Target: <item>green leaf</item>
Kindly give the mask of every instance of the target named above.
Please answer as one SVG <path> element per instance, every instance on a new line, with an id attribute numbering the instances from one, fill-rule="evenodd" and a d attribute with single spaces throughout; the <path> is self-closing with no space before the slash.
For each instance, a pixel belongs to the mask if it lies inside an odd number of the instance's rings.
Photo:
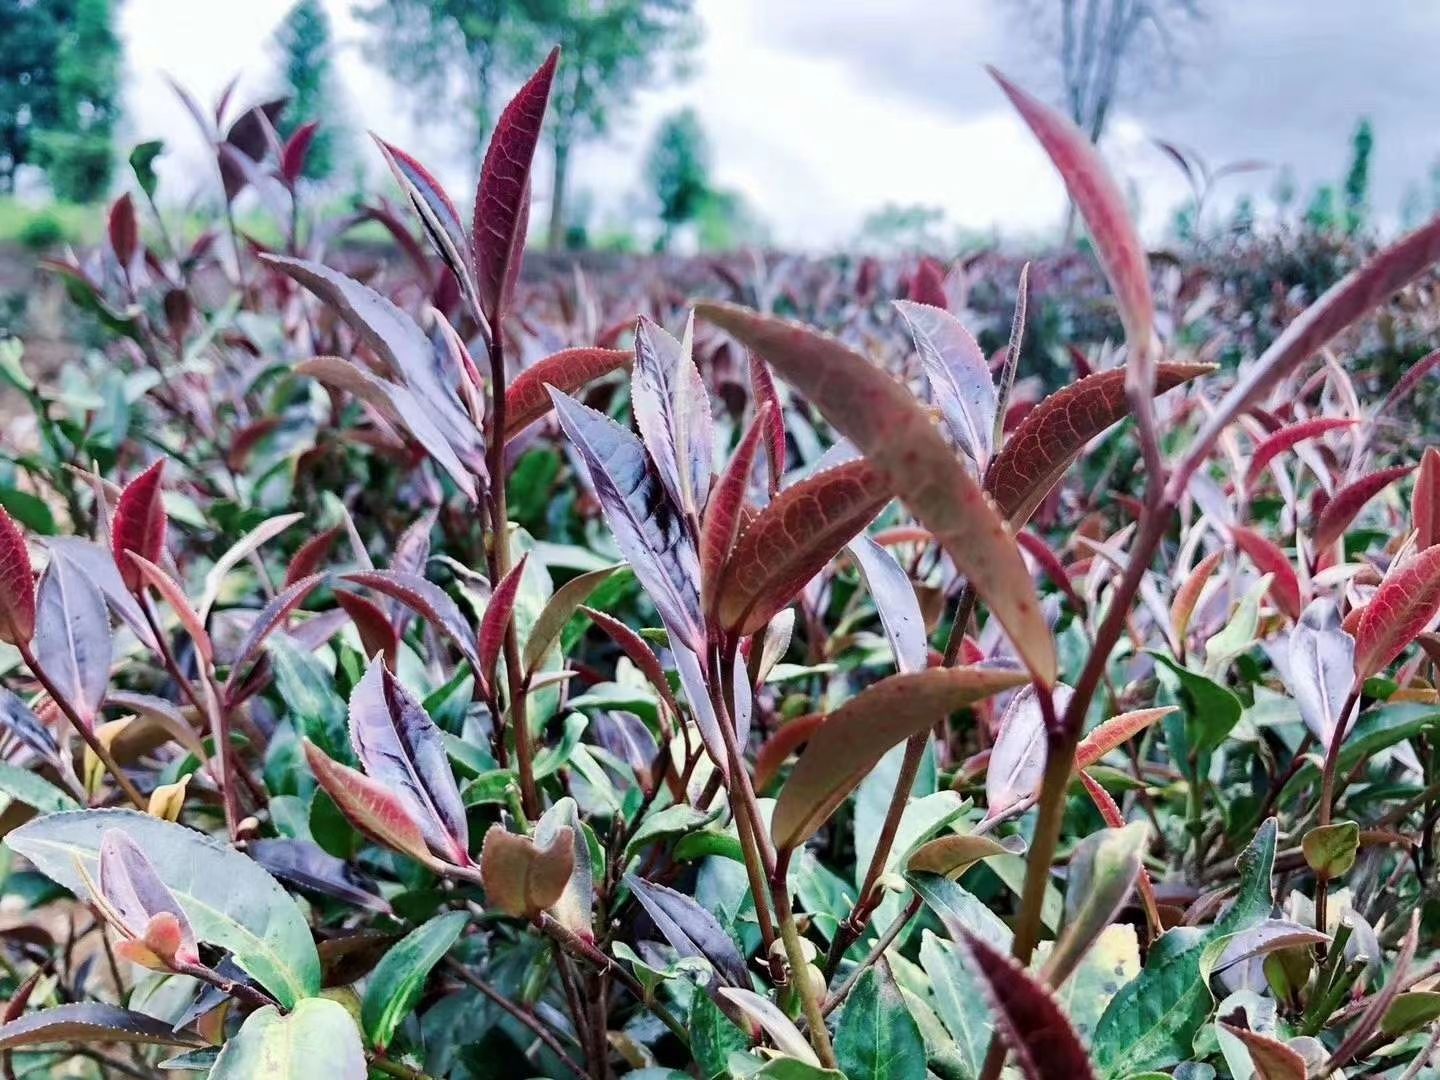
<path id="1" fill-rule="evenodd" d="M 458 938 L 468 919 L 467 913 L 457 911 L 439 915 L 408 934 L 386 952 L 372 974 L 363 999 L 361 1018 L 366 1033 L 373 1045 L 382 1049 L 388 1045 L 397 1027 L 418 1001 L 430 972 L 442 959 Z"/>
<path id="2" fill-rule="evenodd" d="M 37 774 L 4 762 L 0 762 L 0 791 L 42 813 L 48 813 L 78 810 L 80 805 L 67 794 Z"/>
<path id="3" fill-rule="evenodd" d="M 1259 605 L 1269 589 L 1273 576 L 1268 574 L 1261 577 L 1240 600 L 1230 620 L 1225 627 L 1206 642 L 1206 659 L 1204 671 L 1207 677 L 1214 678 L 1221 674 L 1235 658 L 1248 650 L 1255 644 L 1259 623 Z"/>
<path id="4" fill-rule="evenodd" d="M 1136 977 L 1140 971 L 1140 956 L 1138 939 L 1134 927 L 1125 923 L 1116 923 L 1105 927 L 1072 974 L 1056 991 L 1057 999 L 1082 1038 L 1088 1043 L 1104 1010 L 1125 983 Z"/>
<path id="5" fill-rule="evenodd" d="M 209 1080 L 317 1080 L 321 1077 L 337 1080 L 366 1080 L 367 1068 L 360 1034 L 351 1016 L 342 1005 L 329 999 L 311 998 L 301 1001 L 290 1014 L 283 1016 L 271 1005 L 249 1015 L 237 1034 L 226 1043 L 209 1075 Z"/>
<path id="6" fill-rule="evenodd" d="M 1363 760 L 1367 760 L 1378 752 L 1440 726 L 1440 714 L 1433 706 L 1414 703 L 1402 703 L 1373 709 L 1362 715 L 1347 735 L 1339 756 L 1337 775 L 1344 775 Z M 1281 798 L 1313 785 L 1319 774 L 1317 765 L 1309 761 L 1286 782 Z"/>
<path id="7" fill-rule="evenodd" d="M 755 1080 L 848 1080 L 844 1073 L 823 1068 L 792 1058 L 780 1058 L 771 1061 L 754 1074 Z"/>
<path id="8" fill-rule="evenodd" d="M 1206 675 L 1188 670 L 1163 654 L 1151 653 L 1175 677 L 1186 708 L 1186 729 L 1191 751 L 1200 754 L 1208 753 L 1223 743 L 1241 717 L 1243 705 L 1235 694 Z"/>
<path id="9" fill-rule="evenodd" d="M 729 1076 L 728 1059 L 731 1052 L 743 1052 L 749 1048 L 751 1041 L 748 1035 L 726 1017 L 710 995 L 698 992 L 694 997 L 689 1020 L 692 1053 L 701 1070 L 702 1080 L 722 1080 Z"/>
<path id="10" fill-rule="evenodd" d="M 1345 875 L 1354 864 L 1359 844 L 1359 825 L 1353 821 L 1344 821 L 1314 828 L 1307 832 L 1302 841 L 1302 849 L 1306 862 L 1312 870 L 1331 878 Z"/>
<path id="11" fill-rule="evenodd" d="M 978 973 L 974 969 L 970 957 L 959 947 L 925 930 L 921 940 L 920 962 L 932 985 L 936 1009 L 953 1039 L 955 1049 L 970 1074 L 977 1077 L 982 1068 L 993 1031 L 993 1024 Z"/>
<path id="12" fill-rule="evenodd" d="M 0 505 L 30 531 L 52 536 L 57 530 L 53 515 L 49 507 L 39 498 L 27 492 L 9 486 L 0 486 Z"/>
<path id="13" fill-rule="evenodd" d="M 1150 838 L 1149 825 L 1143 822 L 1133 822 L 1120 829 L 1105 829 L 1082 840 L 1072 855 L 1066 901 L 1068 910 L 1065 931 L 1047 960 L 1044 973 L 1053 986 L 1062 984 L 1107 927 L 1131 894 L 1141 870 L 1143 856 Z"/>
<path id="14" fill-rule="evenodd" d="M 906 879 L 924 901 L 938 915 L 952 937 L 958 937 L 955 927 L 963 927 L 1001 946 L 1008 946 L 1013 937 L 1009 927 L 980 900 L 961 886 L 945 877 L 929 873 L 912 873 Z"/>
<path id="15" fill-rule="evenodd" d="M 287 1008 L 321 990 L 321 968 L 308 923 L 297 905 L 268 873 L 247 856 L 196 831 L 130 810 L 88 810 L 46 815 L 12 832 L 5 841 L 49 877 L 79 896 L 87 895 L 80 868 L 98 881 L 98 849 L 103 832 L 119 828 L 144 850 L 161 878 L 171 890 L 190 921 L 198 939 L 230 951 L 239 966 L 258 981 Z"/>
<path id="16" fill-rule="evenodd" d="M 1114 996 L 1096 1026 L 1093 1048 L 1094 1061 L 1105 1077 L 1120 1078 L 1145 1070 L 1169 1067 L 1189 1057 L 1195 1035 L 1208 1018 L 1214 1002 L 1201 964 L 1207 948 L 1269 916 L 1274 901 L 1272 880 L 1277 834 L 1275 818 L 1262 824 L 1250 846 L 1239 856 L 1240 885 L 1234 902 L 1209 930 L 1183 926 L 1165 933 L 1150 950 L 1145 969 Z"/>
<path id="17" fill-rule="evenodd" d="M 282 635 L 274 635 L 265 644 L 271 658 L 277 691 L 293 716 L 299 734 L 313 742 L 334 760 L 353 767 L 356 762 L 347 727 L 348 713 L 346 703 L 334 689 L 335 677 L 314 655 L 299 648 Z"/>
<path id="18" fill-rule="evenodd" d="M 704 827 L 718 816 L 719 811 L 705 813 L 685 803 L 670 806 L 647 817 L 626 847 L 624 858 L 626 863 L 640 851 L 651 844 L 692 833 Z"/>
<path id="19" fill-rule="evenodd" d="M 835 1050 L 841 1070 L 849 1080 L 924 1080 L 926 1069 L 925 1047 L 918 1025 L 910 1015 L 886 967 L 876 965 L 866 970 L 847 999 L 836 1029 Z"/>

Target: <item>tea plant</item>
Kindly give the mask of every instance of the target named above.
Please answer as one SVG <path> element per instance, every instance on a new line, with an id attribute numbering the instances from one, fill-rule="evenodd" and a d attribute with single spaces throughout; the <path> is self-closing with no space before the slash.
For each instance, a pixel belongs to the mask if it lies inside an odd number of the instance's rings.
<path id="1" fill-rule="evenodd" d="M 1426 273 L 1440 254 L 1440 221 L 1404 238 L 1330 289 L 1233 374 L 1219 372 L 1199 313 L 1161 289 L 1101 159 L 1072 126 L 999 75 L 995 77 L 1064 177 L 1112 291 L 1124 345 L 1073 353 L 1084 376 L 1037 401 L 1026 339 L 1033 269 L 1021 268 L 1008 344 L 989 358 L 953 309 L 965 280 L 926 260 L 898 291 L 869 260 L 849 279 L 721 263 L 691 298 L 663 280 L 524 277 L 532 161 L 559 55 L 552 55 L 499 117 L 468 225 L 433 177 L 402 149 L 379 142 L 408 210 L 380 203 L 338 223 L 314 218 L 301 180 L 314 126 L 279 140 L 276 102 L 240 114 L 189 104 L 212 146 L 227 200 L 254 189 L 273 206 L 283 251 L 244 235 L 232 217 L 187 247 L 120 198 L 103 251 L 51 265 L 111 336 L 107 348 L 55 388 L 34 384 L 12 350 L 2 368 L 34 412 L 34 444 L 8 452 L 23 483 L 0 516 L 0 638 L 10 647 L 3 713 L 7 891 L 28 913 L 4 938 L 6 1075 L 80 1068 L 142 1077 L 161 1067 L 229 1078 L 558 1076 L 952 1078 L 1424 1076 L 1440 1043 L 1435 827 L 1440 815 L 1440 452 L 1397 437 L 1394 410 L 1440 362 L 1439 352 L 1413 365 L 1376 408 L 1342 358 L 1349 328 Z M 367 267 L 333 242 L 360 219 L 389 228 L 406 263 Z M 777 308 L 825 314 L 839 337 L 776 316 Z"/>

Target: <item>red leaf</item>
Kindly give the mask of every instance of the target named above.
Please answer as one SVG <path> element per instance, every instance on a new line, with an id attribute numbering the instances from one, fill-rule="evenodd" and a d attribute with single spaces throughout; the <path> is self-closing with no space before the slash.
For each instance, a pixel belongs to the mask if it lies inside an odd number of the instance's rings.
<path id="1" fill-rule="evenodd" d="M 1326 548 L 1340 538 L 1367 502 L 1390 484 L 1413 471 L 1414 466 L 1398 466 L 1377 471 L 1362 477 L 1340 489 L 1327 503 L 1321 513 L 1315 529 L 1314 541 L 1317 551 Z"/>
<path id="2" fill-rule="evenodd" d="M 1440 542 L 1440 453 L 1434 446 L 1426 448 L 1422 457 L 1413 497 L 1412 512 L 1412 526 L 1417 534 L 1417 545 L 1422 551 Z"/>
<path id="3" fill-rule="evenodd" d="M 125 584 L 133 593 L 141 587 L 143 580 L 140 570 L 126 555 L 132 551 L 152 563 L 159 563 L 163 559 L 167 520 L 162 497 L 162 483 L 165 460 L 161 459 L 129 484 L 122 492 L 116 505 L 112 523 L 112 540 L 114 559 Z"/>
<path id="4" fill-rule="evenodd" d="M 1140 354 L 1149 356 L 1155 316 L 1147 256 L 1129 216 L 1125 199 L 1094 146 L 1068 118 L 1036 99 L 992 68 L 988 69 L 1025 120 L 1060 173 L 1073 202 L 1089 228 L 1097 254 L 1115 295 L 1132 353 L 1132 363 L 1140 363 Z"/>
<path id="5" fill-rule="evenodd" d="M 1310 1074 L 1306 1062 L 1299 1052 L 1275 1038 L 1221 1021 L 1218 1026 L 1244 1044 L 1255 1070 L 1256 1080 L 1304 1080 Z"/>
<path id="6" fill-rule="evenodd" d="M 1253 488 L 1264 470 L 1275 457 L 1303 441 L 1317 437 L 1337 429 L 1354 426 L 1356 420 L 1345 418 L 1316 418 L 1287 426 L 1266 437 L 1255 446 L 1245 477 L 1245 485 L 1247 489 Z"/>
<path id="7" fill-rule="evenodd" d="M 1114 370 L 1088 376 L 1047 397 L 1024 416 L 988 469 L 984 485 L 1012 527 L 1023 525 L 1090 440 L 1129 414 L 1123 371 Z M 1162 393 L 1215 369 L 1211 365 L 1162 363 L 1157 365 L 1155 392 Z"/>
<path id="8" fill-rule="evenodd" d="M 1215 550 L 1192 569 L 1175 593 L 1170 610 L 1171 624 L 1177 647 L 1182 646 L 1188 630 L 1195 606 L 1203 589 L 1224 555 L 1224 550 Z"/>
<path id="9" fill-rule="evenodd" d="M 1376 411 L 1375 415 L 1377 418 L 1384 415 L 1395 403 L 1411 392 L 1420 381 L 1440 364 L 1440 350 L 1435 350 L 1411 366 L 1393 388 Z"/>
<path id="10" fill-rule="evenodd" d="M 1275 388 L 1292 369 L 1315 354 L 1322 346 L 1383 301 L 1425 272 L 1440 256 L 1440 217 L 1395 243 L 1333 286 L 1286 328 L 1219 403 L 1195 437 L 1180 467 L 1172 475 L 1171 486 L 1181 489 L 1208 454 L 1219 434 L 1240 414 Z"/>
<path id="11" fill-rule="evenodd" d="M 673 694 L 663 668 L 653 649 L 634 631 L 622 622 L 605 613 L 582 604 L 579 609 L 604 631 L 646 677 L 673 715 L 680 717 L 681 709 Z"/>
<path id="12" fill-rule="evenodd" d="M 488 685 L 493 683 L 497 662 L 513 612 L 517 595 L 528 561 L 528 552 L 509 572 L 494 589 L 487 606 L 477 634 L 481 677 Z"/>
<path id="13" fill-rule="evenodd" d="M 138 227 L 133 198 L 127 192 L 113 203 L 109 213 L 108 228 L 110 244 L 117 260 L 127 275 L 134 260 L 138 247 Z"/>
<path id="14" fill-rule="evenodd" d="M 1053 639 L 1038 602 L 1028 569 L 999 515 L 914 396 L 894 378 L 835 339 L 808 328 L 731 305 L 704 303 L 697 308 L 706 318 L 763 355 L 818 408 L 829 422 L 859 447 L 887 485 L 935 535 L 958 568 L 969 578 L 1011 639 L 1019 655 L 1038 680 L 1049 685 L 1055 678 L 1056 662 Z"/>
<path id="15" fill-rule="evenodd" d="M 1088 1056 L 1076 1032 L 1050 992 L 1012 959 L 997 950 L 979 936 L 962 927 L 959 931 L 980 975 L 984 991 L 1005 1042 L 1013 1054 L 1026 1080 L 1092 1080 L 1095 1075 Z"/>
<path id="16" fill-rule="evenodd" d="M 288 185 L 294 185 L 303 175 L 309 153 L 319 127 L 319 121 L 311 121 L 295 131 L 284 147 L 281 158 L 281 173 Z"/>
<path id="17" fill-rule="evenodd" d="M 767 403 L 762 406 L 710 496 L 706 509 L 699 539 L 699 552 L 702 587 L 702 610 L 710 615 L 716 602 L 721 575 L 738 533 L 742 508 L 762 436 L 765 432 L 772 406 Z"/>
<path id="18" fill-rule="evenodd" d="M 802 745 L 807 742 L 827 717 L 822 713 L 815 713 L 786 721 L 760 748 L 756 757 L 754 784 L 756 791 L 763 791 L 779 772 L 786 759 Z"/>
<path id="19" fill-rule="evenodd" d="M 199 654 L 208 664 L 214 662 L 214 653 L 210 638 L 201 620 L 178 583 L 160 567 L 132 551 L 126 554 L 127 560 L 138 568 L 144 581 L 156 588 L 176 614 L 192 639 Z"/>
<path id="20" fill-rule="evenodd" d="M 742 636 L 761 630 L 845 545 L 874 518 L 894 495 L 884 475 L 865 459 L 858 459 L 811 477 L 785 490 L 750 523 L 727 562 L 716 592 L 719 623 Z"/>
<path id="21" fill-rule="evenodd" d="M 1176 711 L 1174 705 L 1138 710 L 1121 714 L 1103 722 L 1090 731 L 1077 747 L 1075 755 L 1075 768 L 1082 770 L 1089 767 L 1120 745 L 1159 720 Z"/>
<path id="22" fill-rule="evenodd" d="M 285 582 L 287 588 L 298 581 L 315 573 L 326 559 L 335 542 L 344 532 L 343 526 L 338 525 L 307 540 L 298 550 L 287 567 Z"/>
<path id="23" fill-rule="evenodd" d="M 35 632 L 36 614 L 36 601 L 34 575 L 27 544 L 23 534 L 5 509 L 0 506 L 0 640 L 12 645 L 28 644 Z"/>
<path id="24" fill-rule="evenodd" d="M 337 589 L 334 596 L 340 606 L 349 616 L 358 631 L 367 659 L 380 655 L 388 666 L 395 667 L 400 641 L 394 627 L 384 612 L 377 605 L 358 595 Z"/>
<path id="25" fill-rule="evenodd" d="M 1356 672 L 1362 678 L 1368 678 L 1387 667 L 1429 624 L 1440 610 L 1440 545 L 1418 553 L 1391 569 L 1359 617 L 1354 633 L 1356 640 Z"/>
<path id="26" fill-rule="evenodd" d="M 362 834 L 434 868 L 442 868 L 443 864 L 430 853 L 420 827 L 400 798 L 385 785 L 330 758 L 306 738 L 303 745 L 307 761 L 320 787 L 329 795 L 346 819 Z"/>
<path id="27" fill-rule="evenodd" d="M 1036 561 L 1042 570 L 1065 595 L 1075 609 L 1082 612 L 1085 608 L 1085 604 L 1075 589 L 1068 571 L 1054 551 L 1040 538 L 1027 531 L 1021 531 L 1016 534 L 1016 540 Z"/>
<path id="28" fill-rule="evenodd" d="M 557 47 L 506 107 L 497 121 L 486 155 L 476 193 L 472 234 L 473 252 L 479 296 L 494 333 L 500 333 L 499 317 L 508 301 L 508 295 L 522 259 L 530 197 L 529 184 L 531 166 L 560 52 Z"/>
<path id="29" fill-rule="evenodd" d="M 781 402 L 768 366 L 761 357 L 751 354 L 749 358 L 749 365 L 752 394 L 758 410 L 767 405 L 771 406 L 767 419 L 765 448 L 770 471 L 769 492 L 772 498 L 779 493 L 786 466 L 786 435 Z"/>
<path id="30" fill-rule="evenodd" d="M 1250 529 L 1236 526 L 1232 530 L 1232 535 L 1237 545 L 1250 559 L 1261 573 L 1274 575 L 1268 593 L 1279 609 L 1293 621 L 1298 621 L 1304 606 L 1299 579 L 1289 559 L 1280 548 L 1268 539 Z"/>
<path id="31" fill-rule="evenodd" d="M 907 300 L 943 309 L 948 308 L 948 300 L 944 287 L 944 268 L 933 258 L 926 257 L 921 259 L 918 267 L 909 284 Z"/>
<path id="32" fill-rule="evenodd" d="M 551 411 L 553 404 L 546 387 L 553 386 L 569 394 L 574 394 L 590 382 L 622 367 L 627 367 L 633 362 L 633 354 L 627 350 L 591 348 L 575 348 L 561 351 L 543 359 L 520 375 L 511 385 L 505 394 L 506 416 L 505 423 L 507 440 L 517 435 L 525 428 Z"/>

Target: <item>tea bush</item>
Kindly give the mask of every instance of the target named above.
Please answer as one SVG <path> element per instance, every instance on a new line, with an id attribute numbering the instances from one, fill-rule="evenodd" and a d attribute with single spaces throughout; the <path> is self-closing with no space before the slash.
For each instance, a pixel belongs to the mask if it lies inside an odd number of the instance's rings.
<path id="1" fill-rule="evenodd" d="M 1088 257 L 1065 257 L 978 279 L 968 267 L 733 259 L 622 263 L 608 273 L 521 274 L 532 161 L 558 56 L 552 55 L 499 118 L 468 225 L 429 171 L 398 147 L 378 143 L 402 198 L 338 218 L 311 213 L 302 177 L 313 124 L 280 141 L 273 102 L 223 124 L 194 102 L 230 199 L 251 188 L 273 205 L 281 241 L 270 249 L 225 219 L 184 245 L 123 195 L 98 251 L 48 264 L 107 334 L 106 345 L 60 379 L 34 382 L 14 347 L 0 369 L 30 409 L 34 435 L 12 447 L 0 531 L 5 895 L 23 915 L 3 934 L 6 1073 L 152 1075 L 160 1067 L 228 1078 L 578 1076 L 822 1078 L 1433 1076 L 1440 1007 L 1435 827 L 1440 814 L 1440 458 L 1405 412 L 1440 359 L 1425 355 L 1440 221 L 1368 256 L 1310 304 L 1248 284 L 1243 262 L 1152 267 L 1101 159 L 1066 120 L 996 76 L 1068 184 L 1110 291 L 1098 294 Z M 376 261 L 337 242 L 362 222 L 387 228 L 406 261 Z"/>

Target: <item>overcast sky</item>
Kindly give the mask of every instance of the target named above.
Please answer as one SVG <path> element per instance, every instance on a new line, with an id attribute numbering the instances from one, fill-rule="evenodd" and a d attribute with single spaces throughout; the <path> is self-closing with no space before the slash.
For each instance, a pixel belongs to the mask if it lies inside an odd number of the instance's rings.
<path id="1" fill-rule="evenodd" d="M 572 171 L 578 186 L 590 189 L 602 214 L 622 216 L 638 196 L 644 150 L 659 118 L 686 104 L 698 109 L 711 142 L 717 181 L 743 192 L 782 244 L 818 248 L 840 246 L 853 236 L 865 214 L 888 202 L 940 206 L 954 224 L 1024 235 L 1055 227 L 1064 209 L 1059 182 L 982 68 L 994 62 L 1024 85 L 1053 97 L 1053 72 L 1041 47 L 1028 42 L 1022 6 L 1045 0 L 697 0 L 704 33 L 689 81 L 644 92 L 608 144 L 582 150 Z M 1374 203 L 1393 224 L 1408 186 L 1423 182 L 1440 155 L 1440 82 L 1434 77 L 1440 49 L 1440 1 L 1423 0 L 1199 0 L 1206 18 L 1176 32 L 1185 63 L 1178 75 L 1124 105 L 1106 140 L 1105 155 L 1139 198 L 1146 231 L 1157 234 L 1187 191 L 1177 171 L 1149 142 L 1152 135 L 1194 146 L 1214 164 L 1248 157 L 1291 166 L 1302 193 L 1343 176 L 1352 130 L 1362 115 L 1375 125 Z M 242 73 L 241 98 L 254 101 L 275 85 L 275 56 L 268 41 L 289 0 L 129 0 L 120 8 L 127 55 L 128 139 L 164 137 L 173 149 L 170 178 L 193 175 L 199 140 L 162 79 L 167 72 L 209 101 L 233 74 Z M 352 119 L 414 152 L 457 188 L 472 182 L 454 156 L 456 142 L 440 115 L 419 126 L 407 101 L 360 53 L 364 27 L 351 16 L 351 0 L 327 0 L 341 49 L 340 70 Z M 1227 197 L 1249 189 L 1263 196 L 1275 186 L 1274 171 L 1227 181 Z"/>

